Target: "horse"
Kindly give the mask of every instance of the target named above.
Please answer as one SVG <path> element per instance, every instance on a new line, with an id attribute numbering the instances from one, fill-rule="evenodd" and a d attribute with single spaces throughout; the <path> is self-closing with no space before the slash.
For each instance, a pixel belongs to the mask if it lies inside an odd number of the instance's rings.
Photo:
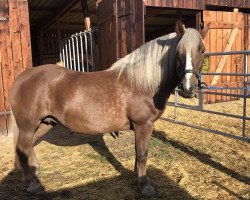
<path id="1" fill-rule="evenodd" d="M 135 134 L 135 153 L 136 151 L 134 170 L 141 193 L 145 196 L 155 196 L 156 192 L 145 172 L 148 153 L 148 147 L 153 129 L 154 122 L 163 114 L 168 99 L 174 89 L 179 85 L 186 97 L 191 98 L 195 95 L 199 77 L 203 63 L 204 44 L 203 39 L 209 28 L 208 25 L 200 32 L 192 28 L 186 28 L 179 19 L 175 26 L 175 32 L 155 39 L 146 43 L 131 53 L 117 61 L 106 70 L 93 72 L 78 72 L 55 65 L 50 64 L 26 70 L 16 78 L 10 92 L 10 102 L 14 119 L 18 129 L 18 133 L 15 138 L 15 149 L 16 155 L 15 164 L 18 169 L 19 164 L 28 185 L 27 190 L 32 193 L 38 193 L 44 191 L 37 174 L 39 166 L 33 147 L 36 141 L 41 139 L 57 122 L 73 132 L 95 135 L 101 133 L 107 133 L 125 130 L 133 130 Z"/>

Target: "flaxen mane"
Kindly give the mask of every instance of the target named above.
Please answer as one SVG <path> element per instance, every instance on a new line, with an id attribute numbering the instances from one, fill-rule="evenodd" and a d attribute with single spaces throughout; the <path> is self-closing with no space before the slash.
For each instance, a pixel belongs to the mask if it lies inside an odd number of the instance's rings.
<path id="1" fill-rule="evenodd" d="M 172 66 L 167 66 L 163 67 L 164 63 L 168 63 L 168 56 L 164 56 L 168 51 L 170 46 L 174 44 L 177 45 L 178 40 L 175 33 L 171 33 L 173 34 L 166 35 L 148 42 L 115 63 L 107 71 L 117 71 L 120 75 L 124 73 L 126 74 L 131 84 L 136 86 L 139 90 L 147 90 L 156 91 L 160 84 L 162 80 L 165 73 L 165 68 Z"/>

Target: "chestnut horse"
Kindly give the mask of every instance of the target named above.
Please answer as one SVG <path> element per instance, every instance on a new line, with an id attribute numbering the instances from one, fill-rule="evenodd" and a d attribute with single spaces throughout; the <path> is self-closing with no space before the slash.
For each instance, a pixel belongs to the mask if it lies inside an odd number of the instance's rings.
<path id="1" fill-rule="evenodd" d="M 176 32 L 150 41 L 115 63 L 107 70 L 96 72 L 82 73 L 63 68 L 56 65 L 46 65 L 30 69 L 22 73 L 15 81 L 11 90 L 10 97 L 11 106 L 19 133 L 16 142 L 16 166 L 19 161 L 24 177 L 29 185 L 28 192 L 40 193 L 43 189 L 37 177 L 37 170 L 39 166 L 33 148 L 37 140 L 46 134 L 56 122 L 75 132 L 91 134 L 107 133 L 122 130 L 134 130 L 136 155 L 134 169 L 142 194 L 146 196 L 155 196 L 155 191 L 146 175 L 146 164 L 148 153 L 148 148 L 154 123 L 164 112 L 166 102 L 173 90 L 180 84 L 185 97 L 193 97 L 196 92 L 198 80 L 196 75 L 200 73 L 203 63 L 204 44 L 202 39 L 209 28 L 207 27 L 200 32 L 191 28 L 185 28 L 181 21 L 176 22 Z"/>

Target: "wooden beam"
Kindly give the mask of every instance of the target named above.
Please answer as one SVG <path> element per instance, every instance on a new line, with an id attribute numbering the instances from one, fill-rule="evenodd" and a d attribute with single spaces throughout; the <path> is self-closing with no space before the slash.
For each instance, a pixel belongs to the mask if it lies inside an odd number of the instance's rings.
<path id="1" fill-rule="evenodd" d="M 42 31 L 49 27 L 51 24 L 55 22 L 56 18 L 61 16 L 62 15 L 75 5 L 75 4 L 80 1 L 78 0 L 74 0 L 67 2 L 57 10 L 56 10 L 52 16 L 50 16 L 48 20 L 43 20 L 45 21 L 44 23 L 40 25 L 40 30 Z"/>
<path id="2" fill-rule="evenodd" d="M 75 14 L 82 14 L 83 13 L 82 10 L 79 10 L 76 9 L 72 10 L 68 13 Z M 89 15 L 93 15 L 96 14 L 96 11 L 92 10 L 90 10 L 88 11 Z"/>
<path id="3" fill-rule="evenodd" d="M 244 25 L 242 22 L 235 22 L 229 23 L 231 22 L 224 23 L 213 21 L 211 22 L 210 23 L 210 29 L 229 29 L 238 28 L 240 29 L 245 26 Z"/>
<path id="4" fill-rule="evenodd" d="M 39 7 L 29 7 L 29 12 L 37 12 L 48 13 L 52 13 L 56 11 L 54 10 L 49 8 Z"/>
<path id="5" fill-rule="evenodd" d="M 85 27 L 87 31 L 90 30 L 91 24 L 90 18 L 89 15 L 89 11 L 88 4 L 86 0 L 81 0 L 82 12 L 83 12 L 84 20 Z"/>
<path id="6" fill-rule="evenodd" d="M 145 15 L 145 19 L 153 17 L 160 14 L 161 13 L 165 11 L 165 9 L 157 9 L 149 12 Z"/>

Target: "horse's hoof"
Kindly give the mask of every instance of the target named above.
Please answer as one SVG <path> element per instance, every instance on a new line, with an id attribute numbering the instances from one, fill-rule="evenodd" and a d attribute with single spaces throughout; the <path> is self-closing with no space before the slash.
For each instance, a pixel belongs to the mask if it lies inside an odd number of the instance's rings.
<path id="1" fill-rule="evenodd" d="M 28 188 L 27 189 L 28 192 L 31 193 L 35 194 L 39 194 L 44 192 L 44 187 L 38 182 L 34 180 L 35 181 L 33 181 L 30 183 Z"/>
<path id="2" fill-rule="evenodd" d="M 142 190 L 142 195 L 147 197 L 151 197 L 156 196 L 157 193 L 156 192 L 154 188 L 152 187 L 154 186 L 148 185 L 147 185 L 143 187 Z"/>

